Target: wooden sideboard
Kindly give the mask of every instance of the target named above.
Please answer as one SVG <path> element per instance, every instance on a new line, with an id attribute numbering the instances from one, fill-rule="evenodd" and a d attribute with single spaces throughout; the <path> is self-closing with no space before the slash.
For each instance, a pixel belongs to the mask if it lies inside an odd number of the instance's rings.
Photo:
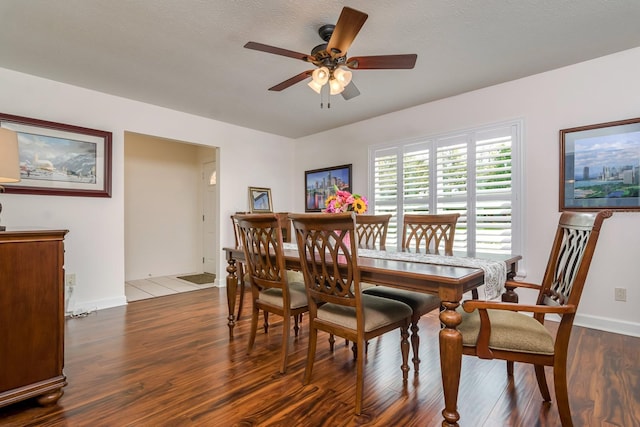
<path id="1" fill-rule="evenodd" d="M 63 393 L 62 389 L 66 384 L 66 378 L 63 373 L 64 351 L 64 237 L 68 230 L 27 230 L 13 231 L 0 231 L 0 407 L 33 397 L 42 405 L 55 404 Z"/>

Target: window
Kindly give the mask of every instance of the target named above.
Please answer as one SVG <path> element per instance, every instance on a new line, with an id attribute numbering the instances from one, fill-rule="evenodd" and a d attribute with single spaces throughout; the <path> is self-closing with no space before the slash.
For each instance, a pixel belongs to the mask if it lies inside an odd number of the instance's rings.
<path id="1" fill-rule="evenodd" d="M 428 138 L 369 148 L 370 168 L 370 204 L 376 214 L 392 213 L 387 238 L 387 246 L 400 248 L 403 217 L 404 213 L 461 213 L 457 226 L 454 249 L 472 256 L 476 253 L 493 253 L 504 254 L 519 253 L 521 241 L 520 236 L 521 223 L 520 194 L 521 170 L 519 158 L 521 138 L 522 121 L 514 121 Z"/>

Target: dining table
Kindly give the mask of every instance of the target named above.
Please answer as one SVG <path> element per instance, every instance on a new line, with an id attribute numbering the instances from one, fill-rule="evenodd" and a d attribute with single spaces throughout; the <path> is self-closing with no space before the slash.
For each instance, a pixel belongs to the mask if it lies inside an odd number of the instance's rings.
<path id="1" fill-rule="evenodd" d="M 365 282 L 414 291 L 438 295 L 441 301 L 442 309 L 439 316 L 441 324 L 439 340 L 441 371 L 445 407 L 442 412 L 443 418 L 442 426 L 457 426 L 460 417 L 457 408 L 457 401 L 462 359 L 462 337 L 457 328 L 463 318 L 457 310 L 465 293 L 476 289 L 485 283 L 485 269 L 475 266 L 463 266 L 464 262 L 441 263 L 441 257 L 436 258 L 437 262 L 416 258 L 392 257 L 394 251 L 377 251 L 366 250 L 366 257 L 358 253 L 357 261 L 361 281 Z M 225 247 L 228 274 L 226 278 L 228 310 L 228 323 L 230 339 L 233 339 L 233 329 L 235 325 L 235 311 L 236 297 L 238 290 L 237 263 L 246 260 L 242 248 Z M 506 278 L 511 279 L 516 276 L 520 255 L 492 254 L 474 254 L 472 259 L 479 260 L 483 259 L 503 263 L 506 268 Z M 301 268 L 298 250 L 294 244 L 284 244 L 283 249 L 287 269 L 297 270 Z M 517 301 L 517 296 L 512 289 L 506 289 L 502 296 L 502 301 Z M 455 253 L 451 259 L 464 261 L 469 256 Z"/>

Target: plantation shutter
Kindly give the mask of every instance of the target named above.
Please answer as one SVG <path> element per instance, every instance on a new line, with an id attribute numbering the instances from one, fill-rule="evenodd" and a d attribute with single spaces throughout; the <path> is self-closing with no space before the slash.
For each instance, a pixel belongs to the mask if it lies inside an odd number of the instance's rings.
<path id="1" fill-rule="evenodd" d="M 441 138 L 437 140 L 436 162 L 437 186 L 436 201 L 437 213 L 457 213 L 461 215 L 458 219 L 454 241 L 454 250 L 468 250 L 467 233 L 467 218 L 469 191 L 473 189 L 472 185 L 473 181 L 469 182 L 468 167 L 468 149 L 469 141 L 466 135 L 447 138 Z"/>
<path id="2" fill-rule="evenodd" d="M 511 127 L 504 127 L 476 133 L 475 149 L 476 168 L 475 166 L 476 184 L 475 239 L 476 251 L 484 253 L 511 253 L 513 236 L 512 229 L 513 210 L 512 159 L 512 150 L 514 131 Z"/>
<path id="3" fill-rule="evenodd" d="M 397 222 L 398 202 L 398 189 L 399 181 L 398 177 L 399 165 L 399 161 L 398 150 L 395 148 L 375 150 L 373 164 L 373 203 L 370 203 L 369 210 L 373 206 L 373 213 L 378 214 L 392 214 L 389 224 L 386 245 L 392 248 L 396 245 Z"/>
<path id="4" fill-rule="evenodd" d="M 402 212 L 407 213 L 429 213 L 429 199 L 430 167 L 429 148 L 425 143 L 421 144 L 411 145 L 406 147 L 403 154 L 402 175 L 402 187 L 403 201 Z"/>
<path id="5" fill-rule="evenodd" d="M 489 126 L 423 140 L 370 149 L 373 161 L 370 171 L 373 198 L 370 208 L 375 214 L 389 213 L 393 214 L 387 236 L 387 248 L 398 246 L 404 213 L 459 213 L 454 245 L 454 251 L 465 251 L 472 256 L 477 253 L 509 254 L 519 250 L 518 232 L 521 223 L 520 210 L 516 209 L 521 180 L 514 178 L 520 173 L 516 154 L 519 146 L 521 122 L 517 121 L 506 124 Z"/>

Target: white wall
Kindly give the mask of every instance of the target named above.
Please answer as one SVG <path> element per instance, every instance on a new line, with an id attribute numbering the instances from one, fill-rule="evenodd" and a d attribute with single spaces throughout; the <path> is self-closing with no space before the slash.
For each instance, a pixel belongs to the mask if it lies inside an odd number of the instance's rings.
<path id="1" fill-rule="evenodd" d="M 524 183 L 525 237 L 523 266 L 528 274 L 527 280 L 538 282 L 543 274 L 558 219 L 559 177 L 559 130 L 577 126 L 640 117 L 640 78 L 640 47 L 587 62 L 434 102 L 329 131 L 298 140 L 296 155 L 296 176 L 301 176 L 305 170 L 353 162 L 353 190 L 367 195 L 368 146 L 381 143 L 437 134 L 522 117 L 525 121 L 524 140 Z M 640 336 L 640 263 L 637 256 L 640 245 L 640 213 L 617 213 L 605 222 L 583 295 L 576 324 Z M 614 287 L 627 288 L 627 302 L 614 302 Z M 304 206 L 302 182 L 296 182 L 295 207 Z"/>
<path id="2" fill-rule="evenodd" d="M 30 226 L 70 230 L 65 241 L 65 269 L 76 274 L 75 307 L 102 308 L 125 304 L 124 287 L 125 275 L 124 258 L 124 135 L 126 131 L 220 148 L 218 161 L 220 210 L 219 217 L 223 218 L 238 210 L 246 210 L 248 205 L 247 186 L 258 185 L 272 188 L 275 210 L 286 211 L 294 208 L 290 196 L 293 192 L 293 172 L 281 165 L 293 163 L 294 144 L 292 140 L 146 104 L 52 81 L 0 68 L 0 111 L 4 113 L 109 131 L 113 133 L 113 189 L 111 198 L 44 196 L 1 194 L 3 206 L 2 222 L 9 227 Z M 220 247 L 233 244 L 233 233 L 225 221 L 220 221 Z M 219 279 L 225 277 L 226 262 L 221 251 L 216 274 Z"/>

